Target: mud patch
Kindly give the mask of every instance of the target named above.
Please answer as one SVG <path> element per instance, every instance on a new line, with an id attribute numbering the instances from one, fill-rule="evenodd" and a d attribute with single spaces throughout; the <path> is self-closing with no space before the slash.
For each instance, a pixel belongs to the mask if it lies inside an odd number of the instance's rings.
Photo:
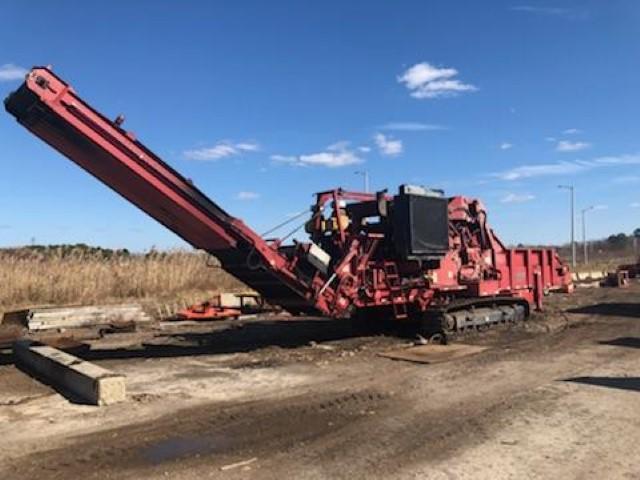
<path id="1" fill-rule="evenodd" d="M 234 372 L 226 369 L 214 368 L 216 369 L 196 370 L 189 372 L 182 372 L 174 374 L 174 378 L 181 379 L 196 379 L 219 378 L 231 379 L 237 377 L 237 374 Z"/>
<path id="2" fill-rule="evenodd" d="M 379 353 L 379 356 L 395 360 L 400 360 L 418 363 L 431 364 L 446 362 L 455 360 L 463 357 L 480 353 L 486 350 L 488 347 L 461 344 L 439 345 L 431 344 L 433 345 L 424 345 L 387 351 Z"/>
<path id="3" fill-rule="evenodd" d="M 0 469 L 5 478 L 19 479 L 41 478 L 42 472 L 47 471 L 46 478 L 100 478 L 105 470 L 124 473 L 134 471 L 141 477 L 157 468 L 169 468 L 175 464 L 206 462 L 215 469 L 236 460 L 238 451 L 256 456 L 265 451 L 285 450 L 355 424 L 388 405 L 389 395 L 374 391 L 354 391 L 336 395 L 319 395 L 311 402 L 307 396 L 279 401 L 246 402 L 239 405 L 210 405 L 188 410 L 147 423 L 79 437 L 73 443 L 83 446 L 81 450 L 61 448 L 21 458 Z M 69 455 L 74 450 L 78 455 Z"/>
<path id="4" fill-rule="evenodd" d="M 145 448 L 139 454 L 152 464 L 158 464 L 169 461 L 177 460 L 182 458 L 205 454 L 211 454 L 229 447 L 229 437 L 225 437 L 219 434 L 210 434 L 206 435 L 199 435 L 179 437 L 175 437 L 160 441 Z"/>

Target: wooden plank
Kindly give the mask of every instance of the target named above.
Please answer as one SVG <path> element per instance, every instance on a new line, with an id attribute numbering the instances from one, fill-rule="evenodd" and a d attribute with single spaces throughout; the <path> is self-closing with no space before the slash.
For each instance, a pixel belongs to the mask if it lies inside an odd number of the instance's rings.
<path id="1" fill-rule="evenodd" d="M 122 315 L 142 313 L 143 309 L 139 307 L 132 308 L 132 307 L 121 308 L 108 306 L 103 307 L 77 307 L 71 308 L 67 307 L 61 308 L 54 307 L 45 309 L 40 308 L 30 309 L 28 311 L 28 315 L 32 317 L 51 318 L 70 316 L 93 316 L 116 315 L 122 314 Z"/>
<path id="2" fill-rule="evenodd" d="M 108 325 L 127 322 L 133 323 L 150 322 L 151 318 L 140 305 L 132 304 L 124 304 L 126 305 L 100 306 L 56 307 L 36 308 L 27 310 L 26 321 L 29 330 L 39 330 L 82 327 L 87 326 Z"/>

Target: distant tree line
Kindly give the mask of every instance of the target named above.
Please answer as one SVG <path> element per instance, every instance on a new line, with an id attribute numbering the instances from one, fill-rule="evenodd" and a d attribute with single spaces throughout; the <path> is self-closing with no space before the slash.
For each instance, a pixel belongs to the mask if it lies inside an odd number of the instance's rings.
<path id="1" fill-rule="evenodd" d="M 55 256 L 61 258 L 76 256 L 89 256 L 93 258 L 102 258 L 106 260 L 117 258 L 126 258 L 132 255 L 128 249 L 114 249 L 92 246 L 82 243 L 76 244 L 31 245 L 12 248 L 0 248 L 0 254 L 19 256 L 31 256 L 35 254 L 44 257 Z"/>
<path id="2" fill-rule="evenodd" d="M 623 250 L 636 247 L 637 244 L 640 238 L 640 228 L 636 228 L 630 236 L 624 233 L 612 234 L 605 239 L 590 241 L 590 245 L 595 249 Z"/>

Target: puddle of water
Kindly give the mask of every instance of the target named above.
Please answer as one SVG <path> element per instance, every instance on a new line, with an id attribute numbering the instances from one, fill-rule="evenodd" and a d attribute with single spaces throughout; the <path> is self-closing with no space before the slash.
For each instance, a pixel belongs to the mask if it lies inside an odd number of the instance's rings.
<path id="1" fill-rule="evenodd" d="M 144 459 L 153 464 L 158 464 L 186 457 L 205 454 L 211 454 L 221 450 L 228 446 L 228 441 L 220 435 L 208 435 L 204 436 L 192 436 L 174 437 L 157 442 L 143 449 L 141 453 Z"/>

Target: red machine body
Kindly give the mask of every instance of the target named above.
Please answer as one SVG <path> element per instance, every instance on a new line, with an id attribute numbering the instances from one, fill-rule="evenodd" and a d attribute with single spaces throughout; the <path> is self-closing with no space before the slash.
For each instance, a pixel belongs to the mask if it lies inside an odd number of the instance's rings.
<path id="1" fill-rule="evenodd" d="M 5 107 L 22 125 L 195 247 L 216 256 L 224 269 L 261 294 L 269 303 L 280 305 L 293 313 L 318 313 L 335 317 L 347 317 L 356 313 L 380 312 L 399 320 L 421 318 L 433 311 L 448 312 L 463 308 L 484 308 L 503 309 L 519 305 L 528 312 L 530 305 L 540 307 L 543 294 L 551 290 L 571 290 L 570 272 L 553 249 L 507 249 L 487 224 L 487 213 L 480 201 L 461 197 L 446 198 L 437 192 L 403 185 L 397 195 L 348 192 L 340 189 L 318 193 L 307 228 L 311 241 L 284 245 L 281 239 L 267 240 L 222 209 L 124 129 L 120 118 L 112 121 L 85 103 L 72 88 L 49 69 L 36 67 L 27 76 L 23 85 L 5 100 Z M 468 319 L 449 321 L 453 329 L 463 327 Z"/>

